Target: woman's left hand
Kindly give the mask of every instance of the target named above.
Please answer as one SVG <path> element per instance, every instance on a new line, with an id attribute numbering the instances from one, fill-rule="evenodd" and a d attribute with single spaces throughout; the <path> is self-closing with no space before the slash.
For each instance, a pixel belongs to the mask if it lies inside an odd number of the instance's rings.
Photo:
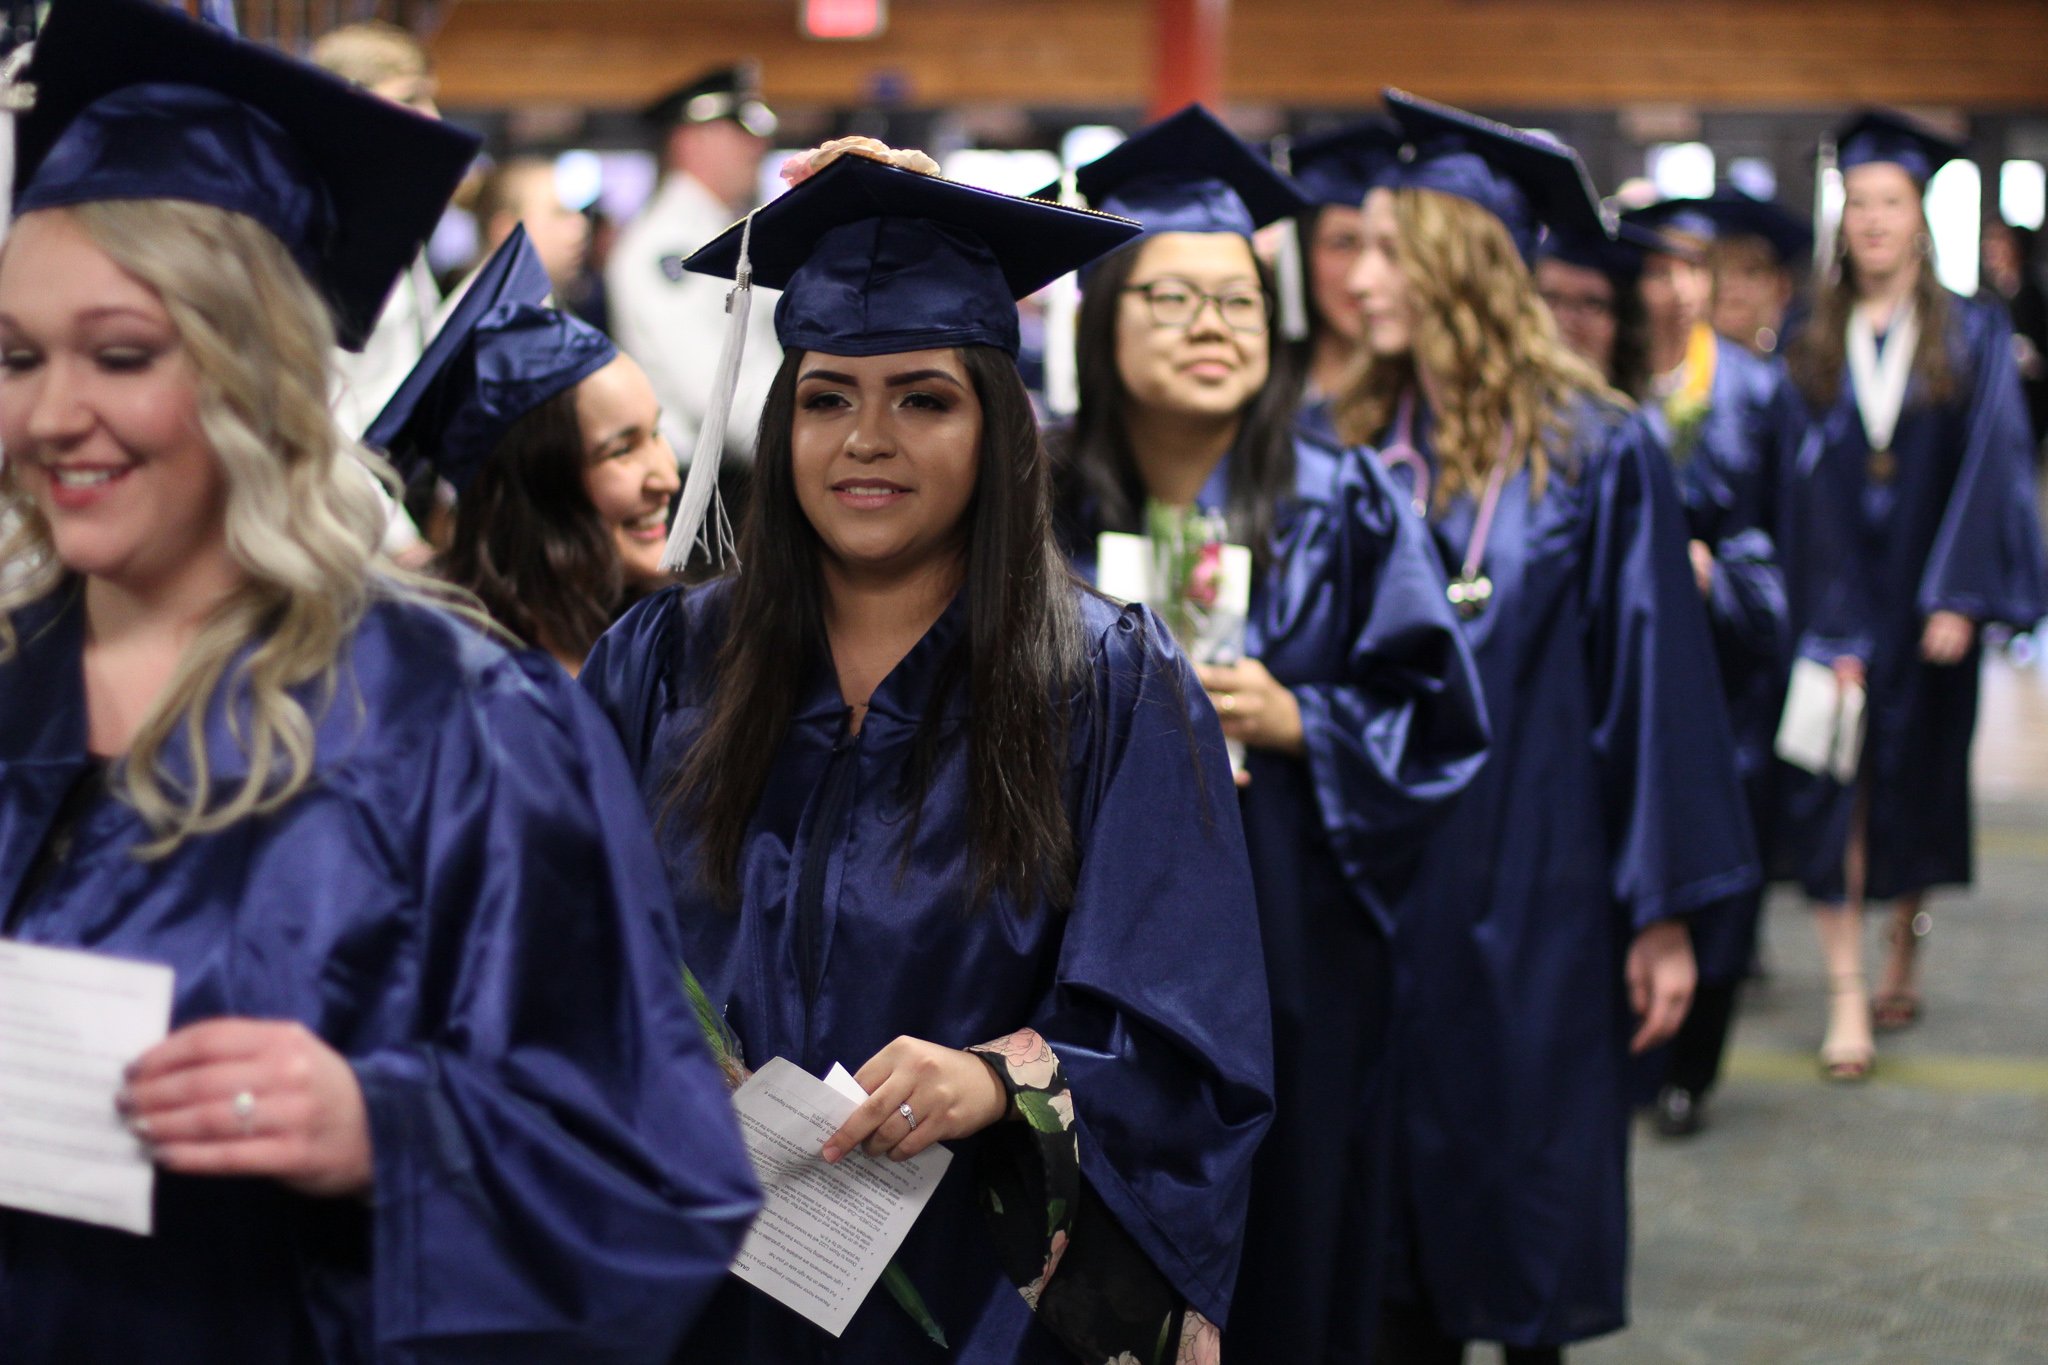
<path id="1" fill-rule="evenodd" d="M 1920 653 L 1926 662 L 1937 665 L 1954 665 L 1962 660 L 1974 641 L 1975 625 L 1971 619 L 1955 611 L 1937 610 L 1928 617 L 1923 634 Z"/>
<path id="2" fill-rule="evenodd" d="M 1226 737 L 1257 747 L 1300 757 L 1306 752 L 1300 706 L 1292 691 L 1278 683 L 1258 659 L 1247 658 L 1234 665 L 1196 666 L 1197 675 L 1215 707 Z"/>
<path id="3" fill-rule="evenodd" d="M 1640 1054 L 1667 1041 L 1676 1034 L 1690 1009 L 1697 982 L 1697 968 L 1688 927 L 1683 920 L 1667 919 L 1652 923 L 1637 934 L 1627 953 L 1625 972 L 1631 1010 L 1642 1020 L 1630 1046 L 1631 1054 Z"/>
<path id="4" fill-rule="evenodd" d="M 120 1107 L 131 1129 L 148 1143 L 158 1165 L 183 1174 L 270 1177 L 311 1196 L 334 1197 L 365 1194 L 373 1182 L 372 1155 L 365 1104 L 354 1071 L 342 1056 L 297 1022 L 220 1018 L 180 1028 L 132 1064 Z"/>
<path id="5" fill-rule="evenodd" d="M 1691 540 L 1688 546 L 1690 560 L 1698 589 L 1704 597 L 1711 597 L 1716 569 L 1714 550 L 1702 540 Z"/>
<path id="6" fill-rule="evenodd" d="M 824 1144 L 824 1160 L 834 1163 L 860 1145 L 871 1155 L 901 1161 L 914 1156 L 935 1142 L 960 1139 L 979 1132 L 1002 1119 L 1008 1108 L 1008 1093 L 990 1066 L 972 1053 L 913 1038 L 900 1036 L 863 1064 L 854 1079 L 870 1095 Z M 901 1114 L 906 1104 L 915 1118 L 914 1124 Z"/>

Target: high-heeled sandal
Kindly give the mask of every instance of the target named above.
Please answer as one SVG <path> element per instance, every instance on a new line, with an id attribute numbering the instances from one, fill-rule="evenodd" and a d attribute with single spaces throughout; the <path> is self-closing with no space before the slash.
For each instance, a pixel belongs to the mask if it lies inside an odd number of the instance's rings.
<path id="1" fill-rule="evenodd" d="M 1838 1001 L 1853 997 L 1862 1002 L 1862 1012 L 1867 1021 L 1869 1017 L 1868 991 L 1861 975 L 1838 975 L 1831 980 L 1829 1029 L 1820 1049 L 1818 1061 L 1823 1078 L 1833 1083 L 1861 1083 L 1869 1078 L 1875 1066 L 1875 1040 L 1859 1044 L 1847 1044 L 1836 1038 Z"/>
<path id="2" fill-rule="evenodd" d="M 1920 1020 L 1923 1010 L 1922 996 L 1915 988 L 1898 988 L 1878 993 L 1873 999 L 1873 1027 L 1878 1032 L 1894 1032 L 1908 1028 Z M 1923 909 L 1903 925 L 1895 919 L 1889 935 L 1893 951 L 1910 980 L 1922 943 L 1931 933 L 1931 917 Z"/>

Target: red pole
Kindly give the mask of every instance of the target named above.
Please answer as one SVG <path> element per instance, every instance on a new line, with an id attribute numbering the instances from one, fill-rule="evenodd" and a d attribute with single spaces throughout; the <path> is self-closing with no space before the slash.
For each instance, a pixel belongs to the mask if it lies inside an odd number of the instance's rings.
<path id="1" fill-rule="evenodd" d="M 1229 0 L 1153 0 L 1155 52 L 1154 80 L 1148 119 L 1159 119 L 1193 102 L 1219 105 L 1222 92 L 1223 61 Z"/>

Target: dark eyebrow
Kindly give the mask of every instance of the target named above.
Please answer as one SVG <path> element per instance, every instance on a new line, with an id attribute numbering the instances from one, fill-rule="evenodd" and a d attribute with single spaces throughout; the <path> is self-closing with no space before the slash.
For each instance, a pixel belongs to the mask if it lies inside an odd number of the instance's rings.
<path id="1" fill-rule="evenodd" d="M 926 369 L 889 376 L 885 382 L 889 388 L 902 387 L 939 379 L 960 388 L 960 381 L 952 375 L 940 369 Z M 856 387 L 858 383 L 854 377 L 844 373 L 817 369 L 805 372 L 800 378 L 800 383 L 814 380 Z"/>

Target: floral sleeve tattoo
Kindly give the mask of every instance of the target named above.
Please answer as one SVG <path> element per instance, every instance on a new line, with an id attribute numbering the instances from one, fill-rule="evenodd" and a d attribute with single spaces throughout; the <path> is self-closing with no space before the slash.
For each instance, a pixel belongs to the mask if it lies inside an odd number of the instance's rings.
<path id="1" fill-rule="evenodd" d="M 1071 1091 L 1058 1059 L 1042 1036 L 1028 1028 L 969 1050 L 989 1064 L 1009 1095 L 1011 1122 L 988 1129 L 978 1160 L 982 1202 L 990 1219 L 998 1259 L 1040 1321 L 1088 1365 L 1215 1365 L 1221 1349 L 1217 1327 L 1189 1307 L 1105 1207 L 1081 1175 Z"/>

